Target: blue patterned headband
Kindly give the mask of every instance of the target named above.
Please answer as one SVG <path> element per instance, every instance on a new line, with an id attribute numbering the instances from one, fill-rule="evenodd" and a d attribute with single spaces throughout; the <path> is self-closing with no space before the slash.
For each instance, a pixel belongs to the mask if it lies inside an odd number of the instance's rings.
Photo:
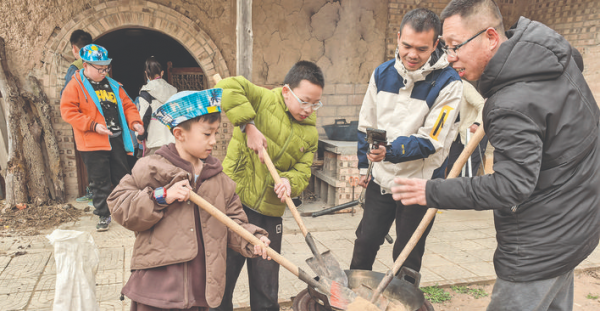
<path id="1" fill-rule="evenodd" d="M 186 121 L 205 114 L 221 112 L 221 99 L 223 90 L 220 88 L 214 88 L 201 91 L 183 91 L 175 94 L 169 98 L 167 102 L 157 109 L 152 116 L 171 129 Z"/>

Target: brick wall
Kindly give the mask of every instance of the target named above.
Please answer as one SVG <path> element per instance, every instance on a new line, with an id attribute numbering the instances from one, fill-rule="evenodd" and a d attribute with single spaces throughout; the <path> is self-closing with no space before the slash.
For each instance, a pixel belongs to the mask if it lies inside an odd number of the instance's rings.
<path id="1" fill-rule="evenodd" d="M 326 84 L 322 97 L 323 107 L 317 111 L 317 126 L 320 137 L 325 138 L 326 136 L 325 132 L 322 126 L 325 125 L 334 124 L 336 119 L 345 119 L 349 122 L 358 120 L 358 117 L 362 103 L 368 84 Z"/>
<path id="2" fill-rule="evenodd" d="M 79 196 L 73 133 L 72 127 L 61 119 L 60 112 L 60 91 L 64 84 L 64 76 L 72 59 L 69 41 L 70 33 L 76 29 L 83 29 L 91 33 L 94 38 L 116 29 L 131 27 L 142 27 L 159 31 L 171 36 L 182 44 L 199 63 L 208 78 L 217 73 L 224 77 L 231 75 L 226 62 L 219 48 L 208 34 L 198 26 L 196 22 L 188 17 L 194 15 L 176 5 L 172 7 L 149 1 L 130 1 L 124 2 L 110 1 L 90 7 L 76 15 L 60 28 L 56 28 L 46 43 L 43 49 L 45 53 L 41 59 L 42 67 L 34 69 L 35 75 L 39 77 L 52 104 L 53 124 L 59 145 L 62 166 L 65 173 L 65 180 L 68 199 Z M 218 143 L 214 155 L 223 160 L 227 145 L 231 137 L 232 127 L 224 115 L 219 133 Z M 212 79 L 208 79 L 212 85 Z"/>
<path id="3" fill-rule="evenodd" d="M 569 42 L 581 52 L 584 60 L 585 69 L 583 73 L 598 103 L 600 96 L 600 1 L 578 0 L 561 0 L 547 1 L 535 0 L 530 2 L 525 11 L 525 16 L 531 19 L 539 21 L 549 26 L 565 37 Z"/>

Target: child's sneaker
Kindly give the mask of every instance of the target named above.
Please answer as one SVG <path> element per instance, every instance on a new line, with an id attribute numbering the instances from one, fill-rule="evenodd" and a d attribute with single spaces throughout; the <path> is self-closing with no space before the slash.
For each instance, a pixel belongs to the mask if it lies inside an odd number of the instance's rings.
<path id="1" fill-rule="evenodd" d="M 96 227 L 98 232 L 107 231 L 108 229 L 108 227 L 111 221 L 111 216 L 99 216 L 100 219 Z"/>
<path id="2" fill-rule="evenodd" d="M 77 198 L 76 197 L 76 202 L 87 202 L 92 200 L 92 194 L 89 189 L 89 187 L 86 187 L 86 194 L 84 196 Z"/>

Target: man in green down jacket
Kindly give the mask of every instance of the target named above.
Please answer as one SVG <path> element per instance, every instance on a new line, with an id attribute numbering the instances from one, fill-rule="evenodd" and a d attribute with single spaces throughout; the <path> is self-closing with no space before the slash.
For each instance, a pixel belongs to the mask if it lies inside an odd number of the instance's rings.
<path id="1" fill-rule="evenodd" d="M 223 163 L 224 172 L 237 183 L 236 191 L 240 198 L 250 223 L 261 227 L 268 231 L 271 242 L 270 247 L 279 252 L 281 251 L 282 230 L 282 216 L 286 208 L 285 196 L 295 197 L 305 189 L 309 181 L 313 156 L 317 150 L 318 136 L 315 111 L 322 106 L 321 99 L 324 82 L 322 71 L 316 64 L 306 61 L 300 61 L 293 66 L 284 78 L 284 87 L 271 90 L 254 85 L 242 77 L 227 78 L 219 82 L 215 87 L 223 89 L 222 106 L 229 120 L 236 126 Z M 232 296 L 236 282 L 244 263 L 248 260 L 248 269 L 251 310 L 279 310 L 278 297 L 278 278 L 279 266 L 276 262 L 265 260 L 247 259 L 230 250 L 227 254 L 227 274 L 225 294 L 218 310 L 232 310 Z M 271 158 L 282 180 L 280 184 L 275 185 L 266 165 L 264 165 L 262 150 L 263 146 Z"/>

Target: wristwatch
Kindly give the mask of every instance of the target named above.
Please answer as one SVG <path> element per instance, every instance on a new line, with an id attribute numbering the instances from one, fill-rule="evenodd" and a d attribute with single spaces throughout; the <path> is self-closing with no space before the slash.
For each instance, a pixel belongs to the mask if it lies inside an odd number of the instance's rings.
<path id="1" fill-rule="evenodd" d="M 167 192 L 163 187 L 159 187 L 154 190 L 153 194 L 155 201 L 159 203 L 160 204 L 166 205 L 168 204 L 166 201 Z"/>

